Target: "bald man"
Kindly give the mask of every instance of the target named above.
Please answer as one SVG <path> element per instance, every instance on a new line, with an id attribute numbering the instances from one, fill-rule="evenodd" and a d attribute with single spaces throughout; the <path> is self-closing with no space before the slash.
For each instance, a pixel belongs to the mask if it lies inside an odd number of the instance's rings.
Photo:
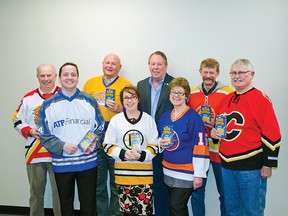
<path id="1" fill-rule="evenodd" d="M 83 91 L 88 93 L 92 95 L 97 101 L 105 121 L 105 132 L 112 117 L 123 110 L 120 100 L 120 92 L 124 87 L 128 85 L 132 85 L 131 82 L 119 76 L 120 71 L 122 66 L 119 56 L 113 53 L 109 53 L 111 54 L 106 55 L 102 63 L 103 75 L 94 77 L 90 79 L 86 82 L 84 86 Z M 102 147 L 97 151 L 99 164 L 98 166 L 97 189 L 97 215 L 104 216 L 122 216 L 122 213 L 120 213 L 118 199 L 118 194 L 117 189 L 115 184 L 114 169 L 114 159 L 105 154 Z M 105 94 L 107 89 L 115 93 L 114 100 L 110 100 L 105 102 Z M 110 202 L 108 196 L 107 180 L 108 178 L 107 171 L 109 172 L 110 182 Z"/>

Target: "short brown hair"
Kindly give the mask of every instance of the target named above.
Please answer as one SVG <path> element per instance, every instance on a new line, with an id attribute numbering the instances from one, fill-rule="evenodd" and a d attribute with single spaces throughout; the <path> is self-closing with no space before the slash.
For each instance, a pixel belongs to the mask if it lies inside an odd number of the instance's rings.
<path id="1" fill-rule="evenodd" d="M 218 61 L 212 58 L 208 58 L 204 60 L 203 60 L 200 65 L 200 69 L 198 70 L 202 70 L 203 67 L 214 68 L 217 70 L 215 71 L 219 71 L 220 65 Z"/>
<path id="2" fill-rule="evenodd" d="M 150 55 L 148 59 L 148 64 L 150 64 L 150 60 L 153 55 L 160 55 L 164 60 L 165 65 L 167 66 L 168 65 L 168 61 L 166 55 L 161 51 L 156 51 Z"/>
<path id="3" fill-rule="evenodd" d="M 187 98 L 188 99 L 190 95 L 190 89 L 191 91 L 189 83 L 187 79 L 182 77 L 177 77 L 179 78 L 174 78 L 170 83 L 168 87 L 168 91 L 170 95 L 172 89 L 177 86 L 182 87 L 184 89 L 185 93 L 185 95 Z"/>
<path id="4" fill-rule="evenodd" d="M 121 90 L 120 95 L 120 100 L 123 107 L 123 96 L 124 92 L 127 92 L 133 95 L 136 95 L 138 98 L 138 102 L 139 104 L 141 100 L 140 93 L 137 87 L 135 86 L 130 85 L 126 86 Z"/>
<path id="5" fill-rule="evenodd" d="M 79 72 L 78 67 L 75 63 L 67 62 L 65 63 L 60 67 L 59 72 L 59 77 L 61 77 L 62 69 L 63 67 L 68 66 L 74 66 L 75 67 L 77 72 L 77 76 L 79 77 Z"/>

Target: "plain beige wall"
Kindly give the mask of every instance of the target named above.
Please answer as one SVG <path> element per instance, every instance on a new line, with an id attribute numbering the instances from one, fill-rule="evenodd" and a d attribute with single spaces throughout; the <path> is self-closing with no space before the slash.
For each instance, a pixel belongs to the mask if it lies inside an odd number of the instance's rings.
<path id="1" fill-rule="evenodd" d="M 269 95 L 273 102 L 276 113 L 278 117 L 283 136 L 280 154 L 279 168 L 273 172 L 273 178 L 269 180 L 267 199 L 266 215 L 286 216 L 288 210 L 287 201 L 287 166 L 288 162 L 287 135 L 287 71 L 286 67 L 288 56 L 287 42 L 288 34 L 288 2 L 284 0 L 244 0 L 240 1 L 226 0 L 179 0 L 147 0 L 143 1 L 131 0 L 63 0 L 59 1 L 55 0 L 46 1 L 42 0 L 0 0 L 0 46 L 1 78 L 0 92 L 1 110 L 0 114 L 1 146 L 0 166 L 1 172 L 0 183 L 0 205 L 21 206 L 28 206 L 29 190 L 24 161 L 24 140 L 13 128 L 11 120 L 11 114 L 17 107 L 23 95 L 38 85 L 36 78 L 36 67 L 42 63 L 53 63 L 57 68 L 67 61 L 71 61 L 78 64 L 80 71 L 80 90 L 88 78 L 101 74 L 101 61 L 106 53 L 113 52 L 118 53 L 122 60 L 123 67 L 120 75 L 131 80 L 134 84 L 149 75 L 147 59 L 150 54 L 158 49 L 164 51 L 168 57 L 168 72 L 174 76 L 184 76 L 189 80 L 191 86 L 198 85 L 201 81 L 198 72 L 199 63 L 205 58 L 210 57 L 216 58 L 221 64 L 221 74 L 219 78 L 222 82 L 230 83 L 228 72 L 233 61 L 238 58 L 247 58 L 252 61 L 256 74 L 254 81 L 254 85 Z M 211 171 L 206 190 L 207 216 L 219 215 L 219 206 L 214 179 Z M 47 198 L 45 203 L 46 207 L 51 207 L 51 201 L 48 190 Z"/>

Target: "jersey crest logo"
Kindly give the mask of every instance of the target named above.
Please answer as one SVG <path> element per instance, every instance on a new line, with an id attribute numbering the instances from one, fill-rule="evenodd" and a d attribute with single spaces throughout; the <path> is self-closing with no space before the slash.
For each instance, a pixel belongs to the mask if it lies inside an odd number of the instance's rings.
<path id="1" fill-rule="evenodd" d="M 166 148 L 165 150 L 169 151 L 173 151 L 177 149 L 179 147 L 180 141 L 179 137 L 176 131 L 172 129 L 173 130 L 173 134 L 171 139 L 172 145 Z"/>
<path id="2" fill-rule="evenodd" d="M 35 124 L 38 125 L 38 117 L 41 106 L 37 106 L 33 111 L 34 119 Z"/>
<path id="3" fill-rule="evenodd" d="M 227 135 L 225 139 L 225 140 L 229 141 L 233 141 L 234 140 L 238 137 L 239 137 L 242 131 L 241 127 L 242 128 L 245 122 L 243 115 L 240 112 L 234 111 L 228 114 L 225 114 L 227 119 Z M 232 130 L 229 130 L 229 128 L 232 128 Z"/>
<path id="4" fill-rule="evenodd" d="M 99 92 L 95 94 L 94 97 L 99 105 L 104 105 L 105 103 L 105 92 Z"/>

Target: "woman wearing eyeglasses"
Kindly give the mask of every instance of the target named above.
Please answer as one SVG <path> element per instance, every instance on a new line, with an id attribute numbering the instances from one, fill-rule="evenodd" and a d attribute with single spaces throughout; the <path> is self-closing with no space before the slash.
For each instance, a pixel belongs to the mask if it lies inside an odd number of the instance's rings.
<path id="1" fill-rule="evenodd" d="M 140 215 L 152 215 L 153 211 L 152 194 L 153 174 L 152 159 L 158 152 L 157 140 L 158 136 L 157 127 L 153 118 L 146 113 L 138 110 L 138 105 L 140 102 L 140 94 L 136 86 L 125 86 L 120 93 L 120 99 L 125 110 L 112 118 L 106 132 L 103 146 L 106 153 L 115 159 L 115 183 L 117 184 L 119 200 L 120 210 L 125 215 L 133 216 Z"/>
<path id="2" fill-rule="evenodd" d="M 205 128 L 202 120 L 198 113 L 186 105 L 190 94 L 190 87 L 188 81 L 183 77 L 173 79 L 169 85 L 168 90 L 170 96 L 170 100 L 174 107 L 173 109 L 163 114 L 160 119 L 158 126 L 158 130 L 161 136 L 159 144 L 164 149 L 163 156 L 163 161 L 164 183 L 168 186 L 170 203 L 169 202 L 170 214 L 172 216 L 189 216 L 187 204 L 192 192 L 202 186 L 202 179 L 207 177 L 205 176 L 209 166 L 209 152 Z"/>

